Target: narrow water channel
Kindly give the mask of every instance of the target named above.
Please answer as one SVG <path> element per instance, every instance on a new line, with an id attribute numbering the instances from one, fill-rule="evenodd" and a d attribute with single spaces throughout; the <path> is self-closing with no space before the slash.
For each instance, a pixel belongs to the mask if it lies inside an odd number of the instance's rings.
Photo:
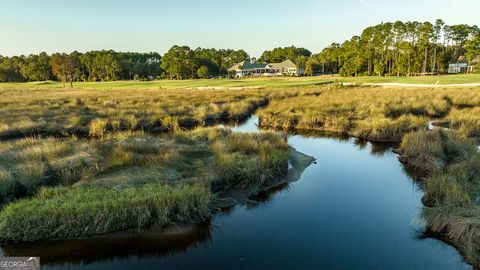
<path id="1" fill-rule="evenodd" d="M 406 172 L 390 148 L 359 141 L 352 138 L 342 139 L 296 135 L 291 135 L 288 143 L 299 151 L 316 158 L 317 162 L 306 169 L 297 182 L 278 187 L 271 191 L 253 198 L 251 203 L 234 207 L 218 215 L 208 224 L 200 224 L 181 234 L 158 234 L 154 232 L 144 235 L 64 241 L 52 241 L 2 247 L 2 252 L 7 255 L 25 253 L 42 256 L 43 269 L 271 269 L 472 269 L 462 259 L 456 250 L 440 241 L 422 236 L 423 227 L 418 217 L 421 207 L 421 192 Z M 248 122 L 233 129 L 243 132 L 256 132 L 258 119 L 253 116 Z"/>

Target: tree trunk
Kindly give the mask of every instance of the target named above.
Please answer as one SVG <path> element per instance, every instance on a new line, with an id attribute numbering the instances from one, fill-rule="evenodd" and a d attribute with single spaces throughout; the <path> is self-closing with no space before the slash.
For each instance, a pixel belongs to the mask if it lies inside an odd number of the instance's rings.
<path id="1" fill-rule="evenodd" d="M 426 46 L 424 51 L 425 53 L 425 55 L 423 69 L 423 76 L 425 76 L 427 71 L 427 67 L 428 53 L 428 49 Z"/>
<path id="2" fill-rule="evenodd" d="M 372 76 L 371 69 L 372 71 L 372 62 L 369 56 L 368 58 L 368 76 Z"/>
<path id="3" fill-rule="evenodd" d="M 408 59 L 408 66 L 407 77 L 410 77 L 411 67 L 410 60 L 411 62 L 410 56 L 409 54 Z"/>

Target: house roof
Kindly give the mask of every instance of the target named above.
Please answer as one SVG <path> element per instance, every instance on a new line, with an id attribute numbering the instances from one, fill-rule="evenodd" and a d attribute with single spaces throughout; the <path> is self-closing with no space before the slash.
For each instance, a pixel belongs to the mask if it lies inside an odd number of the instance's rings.
<path id="1" fill-rule="evenodd" d="M 480 63 L 480 55 L 478 55 L 474 57 L 471 62 L 471 65 L 476 65 Z M 461 56 L 457 59 L 456 63 L 467 63 L 466 57 L 465 56 Z"/>
<path id="2" fill-rule="evenodd" d="M 289 59 L 286 60 L 280 63 L 273 63 L 269 64 L 270 67 L 275 68 L 297 68 L 297 66 Z"/>
<path id="3" fill-rule="evenodd" d="M 253 63 L 252 63 L 248 61 L 243 61 L 234 65 L 229 69 L 231 70 L 235 70 L 242 69 L 240 70 L 255 69 L 274 68 L 274 69 L 291 68 L 297 68 L 297 66 L 290 60 L 288 59 L 280 63 L 261 64 Z"/>
<path id="4" fill-rule="evenodd" d="M 253 69 L 266 68 L 267 64 L 260 64 L 252 63 L 248 61 L 243 61 L 241 62 L 236 64 L 231 68 L 232 70 L 243 69 L 241 70 L 249 69 Z"/>

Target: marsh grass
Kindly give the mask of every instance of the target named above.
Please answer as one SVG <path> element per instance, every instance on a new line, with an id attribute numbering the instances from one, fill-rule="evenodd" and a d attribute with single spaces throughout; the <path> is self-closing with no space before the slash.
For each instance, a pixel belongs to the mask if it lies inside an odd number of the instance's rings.
<path id="1" fill-rule="evenodd" d="M 455 129 L 464 131 L 463 133 L 473 136 L 478 135 L 478 116 L 476 107 L 480 105 L 480 92 L 476 89 L 461 88 L 457 89 L 393 89 L 358 87 L 326 87 L 314 95 L 304 92 L 288 98 L 272 99 L 268 107 L 260 110 L 260 122 L 262 126 L 288 129 L 307 130 L 317 130 L 342 133 L 373 141 L 400 142 L 404 134 L 414 131 L 427 130 L 429 119 L 435 119 L 447 122 Z M 457 108 L 468 105 L 471 111 L 463 110 L 461 117 Z"/>
<path id="2" fill-rule="evenodd" d="M 31 90 L 5 89 L 0 90 L 0 101 L 2 118 L 0 122 L 0 138 L 17 138 L 28 135 L 43 135 L 93 137 L 100 137 L 108 133 L 124 131 L 166 132 L 190 129 L 201 126 L 208 126 L 220 122 L 243 121 L 259 108 L 267 106 L 259 112 L 261 125 L 284 129 L 315 130 L 343 133 L 373 141 L 400 142 L 403 135 L 412 131 L 427 130 L 429 120 L 434 119 L 467 135 L 480 137 L 480 126 L 477 115 L 480 104 L 480 92 L 475 88 L 417 89 L 390 89 L 371 87 L 344 86 L 335 84 L 327 86 L 314 86 L 303 88 L 224 90 L 110 90 L 96 91 L 81 89 L 64 90 L 58 89 Z"/>
<path id="3" fill-rule="evenodd" d="M 104 119 L 95 119 L 89 123 L 89 136 L 94 137 L 103 137 L 105 134 L 107 130 L 108 126 L 108 120 Z"/>
<path id="4" fill-rule="evenodd" d="M 0 228 L 2 232 L 0 239 L 4 241 L 34 241 L 44 239 L 60 239 L 98 235 L 133 229 L 145 229 L 153 227 L 162 227 L 173 222 L 184 223 L 190 223 L 202 221 L 208 219 L 212 213 L 212 203 L 214 196 L 209 189 L 201 185 L 173 186 L 157 183 L 152 183 L 141 186 L 117 190 L 105 188 L 94 188 L 80 187 L 76 188 L 62 187 L 44 189 L 32 200 L 23 200 L 8 206 L 0 213 Z"/>
<path id="5" fill-rule="evenodd" d="M 212 128 L 204 128 L 191 131 L 182 131 L 155 136 L 140 132 L 122 132 L 107 134 L 90 139 L 44 139 L 28 138 L 0 144 L 0 194 L 3 202 L 11 202 L 0 213 L 1 241 L 33 241 L 43 239 L 78 237 L 102 234 L 130 229 L 142 229 L 152 227 L 161 227 L 169 223 L 202 221 L 208 219 L 217 208 L 216 193 L 229 188 L 245 186 L 254 183 L 262 184 L 286 173 L 288 166 L 288 145 L 284 136 L 269 132 L 254 134 L 238 134 L 226 129 Z M 23 194 L 15 193 L 18 189 L 24 190 Z"/>
<path id="6" fill-rule="evenodd" d="M 10 201 L 17 198 L 33 195 L 40 186 L 46 186 L 62 184 L 71 184 L 78 180 L 88 171 L 95 167 L 97 160 L 92 146 L 88 142 L 80 141 L 75 138 L 68 140 L 42 139 L 27 138 L 15 141 L 0 143 L 0 188 L 0 203 Z"/>
<path id="7" fill-rule="evenodd" d="M 451 128 L 458 130 L 465 136 L 474 137 L 480 137 L 480 108 L 473 105 L 469 105 L 469 107 L 460 109 L 456 108 L 451 111 L 447 118 L 449 124 Z"/>
<path id="8" fill-rule="evenodd" d="M 257 90 L 244 90 L 238 91 L 216 90 L 108 90 L 103 91 L 50 89 L 48 90 L 23 90 L 1 89 L 0 97 L 0 138 L 18 138 L 35 135 L 68 137 L 73 134 L 82 137 L 100 137 L 115 131 L 150 131 L 154 132 L 177 131 L 181 129 L 188 129 L 213 123 L 244 120 L 259 107 L 266 104 L 268 93 Z"/>
<path id="9" fill-rule="evenodd" d="M 402 161 L 425 173 L 420 184 L 425 193 L 422 200 L 425 205 L 422 211 L 422 216 L 429 228 L 434 231 L 445 235 L 449 241 L 459 248 L 469 262 L 478 267 L 480 266 L 480 155 L 474 142 L 457 132 L 437 129 L 429 131 L 413 133 L 405 136 L 401 145 Z"/>
<path id="10" fill-rule="evenodd" d="M 210 147 L 215 154 L 218 168 L 218 174 L 213 183 L 214 190 L 223 189 L 225 186 L 230 187 L 242 187 L 247 186 L 253 183 L 258 183 L 262 184 L 281 175 L 285 175 L 287 171 L 288 157 L 288 145 L 285 138 L 282 139 L 281 135 L 270 133 L 263 133 L 260 137 L 255 134 L 231 134 L 227 142 L 218 141 Z"/>

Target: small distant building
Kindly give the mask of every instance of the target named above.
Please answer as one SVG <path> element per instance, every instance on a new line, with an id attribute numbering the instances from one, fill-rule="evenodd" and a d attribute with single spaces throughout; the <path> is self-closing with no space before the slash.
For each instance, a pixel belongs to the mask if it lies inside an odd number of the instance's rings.
<path id="1" fill-rule="evenodd" d="M 451 74 L 470 73 L 474 73 L 476 69 L 477 69 L 480 62 L 480 55 L 477 55 L 477 56 L 473 58 L 470 64 L 467 61 L 465 56 L 460 56 L 455 63 L 450 64 L 449 66 L 448 73 Z"/>
<path id="2" fill-rule="evenodd" d="M 303 75 L 304 71 L 303 69 L 296 66 L 297 65 L 288 59 L 280 63 L 261 64 L 251 63 L 248 61 L 243 61 L 234 65 L 234 66 L 229 69 L 229 71 L 234 71 L 236 77 L 261 76 L 294 76 Z"/>

